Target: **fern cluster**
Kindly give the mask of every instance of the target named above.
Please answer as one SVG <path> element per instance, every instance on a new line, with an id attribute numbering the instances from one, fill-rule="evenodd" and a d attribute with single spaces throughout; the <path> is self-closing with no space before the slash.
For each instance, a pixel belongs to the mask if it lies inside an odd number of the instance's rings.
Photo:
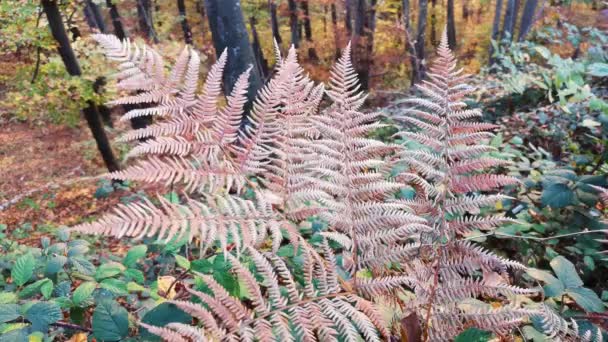
<path id="1" fill-rule="evenodd" d="M 158 182 L 177 187 L 184 193 L 179 204 L 161 198 L 121 205 L 112 213 L 71 229 L 82 233 L 134 238 L 155 237 L 162 241 L 185 238 L 198 244 L 202 253 L 222 251 L 249 293 L 247 302 L 231 296 L 213 277 L 198 274 L 208 291 L 189 290 L 193 300 L 173 302 L 198 320 L 199 325 L 171 324 L 165 327 L 142 326 L 170 341 L 201 340 L 370 341 L 389 340 L 391 333 L 376 304 L 380 298 L 401 304 L 404 316 L 417 316 L 423 339 L 448 340 L 470 326 L 504 335 L 533 316 L 539 318 L 552 336 L 566 336 L 569 327 L 549 310 L 540 306 L 522 306 L 515 296 L 535 295 L 536 291 L 510 285 L 507 271 L 526 268 L 517 262 L 500 257 L 466 240 L 467 233 L 492 230 L 510 219 L 481 215 L 481 209 L 507 197 L 491 191 L 518 183 L 514 178 L 484 172 L 505 162 L 485 155 L 492 149 L 481 143 L 495 126 L 473 121 L 481 113 L 466 109 L 462 99 L 470 92 L 444 37 L 428 81 L 418 87 L 426 97 L 410 99 L 401 121 L 415 128 L 398 133 L 403 139 L 420 144 L 419 150 L 368 138 L 370 132 L 382 126 L 379 113 L 364 113 L 361 109 L 366 96 L 360 91 L 348 46 L 332 70 L 328 88 L 310 81 L 298 63 L 295 48 L 283 58 L 277 50 L 277 70 L 266 86 L 260 91 L 243 125 L 249 71 L 242 74 L 224 104 L 220 105 L 222 71 L 227 60 L 224 52 L 211 69 L 201 91 L 197 93 L 200 59 L 195 51 L 187 47 L 178 57 L 169 75 L 165 75 L 163 59 L 154 50 L 106 35 L 94 35 L 108 57 L 120 63 L 117 87 L 138 93 L 118 99 L 112 104 L 148 104 L 145 109 L 133 109 L 122 117 L 126 119 L 144 115 L 157 117 L 154 125 L 126 133 L 121 140 L 138 142 L 128 155 L 138 161 L 124 170 L 107 175 L 115 179 Z M 299 228 L 311 218 L 328 226 L 313 236 Z M 414 200 L 398 200 L 394 194 L 409 184 L 417 190 Z M 299 265 L 277 255 L 278 249 L 289 242 Z M 490 297 L 500 306 L 495 308 L 482 301 Z M 331 104 L 320 105 L 325 97 Z"/>

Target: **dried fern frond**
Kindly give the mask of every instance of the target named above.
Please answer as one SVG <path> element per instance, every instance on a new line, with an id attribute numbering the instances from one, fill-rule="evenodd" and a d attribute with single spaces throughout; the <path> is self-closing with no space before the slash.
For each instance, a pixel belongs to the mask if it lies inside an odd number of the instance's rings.
<path id="1" fill-rule="evenodd" d="M 174 323 L 163 328 L 144 325 L 150 332 L 172 342 L 176 338 L 200 340 L 283 341 L 374 341 L 389 340 L 389 335 L 382 318 L 375 305 L 339 285 L 334 257 L 329 248 L 324 247 L 326 262 L 313 251 L 306 248 L 302 249 L 304 285 L 299 282 L 283 259 L 271 253 L 263 254 L 249 247 L 247 254 L 255 266 L 255 273 L 235 258 L 228 255 L 233 273 L 240 279 L 247 290 L 249 301 L 246 303 L 230 295 L 211 275 L 199 275 L 210 291 L 206 292 L 188 289 L 191 295 L 201 303 L 174 300 L 168 301 L 199 320 L 201 327 L 194 327 L 186 324 Z"/>
<path id="2" fill-rule="evenodd" d="M 119 204 L 112 214 L 107 214 L 95 222 L 82 224 L 71 228 L 72 231 L 95 235 L 108 235 L 120 238 L 125 236 L 140 239 L 146 237 L 155 237 L 160 241 L 165 241 L 185 239 L 189 241 L 198 239 L 202 253 L 215 244 L 225 251 L 229 243 L 234 243 L 237 251 L 250 246 L 260 246 L 270 237 L 274 251 L 278 250 L 283 239 L 283 230 L 291 238 L 293 243 L 297 245 L 297 233 L 292 224 L 277 216 L 270 204 L 262 199 L 252 201 L 232 196 L 208 196 L 202 201 L 189 199 L 183 204 L 173 203 L 159 195 L 157 205 L 146 199 L 128 204 Z"/>
<path id="3" fill-rule="evenodd" d="M 354 270 L 362 267 L 383 266 L 390 262 L 402 261 L 412 255 L 416 248 L 411 243 L 412 231 L 418 229 L 424 220 L 410 213 L 409 206 L 386 202 L 387 199 L 404 185 L 399 183 L 388 181 L 384 171 L 387 164 L 382 158 L 394 151 L 395 147 L 367 137 L 368 133 L 381 126 L 378 122 L 379 113 L 364 114 L 359 110 L 365 99 L 364 93 L 360 91 L 356 74 L 351 63 L 350 46 L 347 46 L 331 72 L 330 84 L 327 94 L 333 103 L 326 111 L 311 118 L 318 135 L 312 142 L 310 147 L 317 155 L 316 175 L 312 180 L 314 186 L 324 191 L 329 195 L 319 200 L 329 209 L 320 214 L 321 218 L 328 222 L 330 230 L 340 233 L 351 241 L 345 243 L 352 253 L 351 263 Z"/>
<path id="4" fill-rule="evenodd" d="M 408 201 L 415 213 L 425 218 L 431 230 L 420 231 L 421 257 L 403 265 L 416 297 L 409 305 L 410 309 L 419 313 L 425 337 L 435 341 L 450 340 L 467 327 L 473 326 L 504 335 L 537 311 L 505 305 L 500 310 L 465 312 L 457 305 L 469 299 L 492 297 L 507 304 L 507 298 L 515 294 L 526 295 L 536 293 L 538 289 L 526 289 L 513 286 L 503 279 L 509 270 L 525 268 L 522 264 L 497 256 L 465 239 L 465 235 L 477 231 L 490 231 L 503 224 L 515 221 L 501 216 L 487 216 L 480 214 L 483 207 L 492 207 L 509 196 L 490 193 L 504 186 L 518 185 L 518 180 L 508 176 L 489 174 L 488 169 L 504 165 L 506 161 L 487 156 L 494 148 L 482 142 L 494 136 L 490 131 L 498 126 L 472 121 L 482 115 L 478 110 L 465 109 L 464 97 L 473 91 L 465 82 L 467 78 L 457 68 L 455 59 L 447 44 L 445 33 L 437 52 L 438 57 L 430 68 L 429 79 L 416 86 L 423 96 L 402 101 L 409 106 L 398 119 L 414 130 L 397 133 L 402 139 L 418 143 L 419 148 L 402 149 L 398 154 L 405 171 L 396 178 L 411 182 L 418 191 L 414 200 Z M 478 277 L 480 271 L 484 276 Z"/>

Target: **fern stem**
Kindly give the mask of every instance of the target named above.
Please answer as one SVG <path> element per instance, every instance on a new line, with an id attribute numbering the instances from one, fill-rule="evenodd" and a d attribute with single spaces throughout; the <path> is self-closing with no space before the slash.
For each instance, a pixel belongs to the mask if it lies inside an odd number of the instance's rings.
<path id="1" fill-rule="evenodd" d="M 563 238 L 575 236 L 595 233 L 602 234 L 608 233 L 608 229 L 604 230 L 583 231 L 571 233 L 557 235 L 553 236 L 540 238 L 541 237 L 526 236 L 514 235 L 497 232 L 492 232 L 485 234 L 478 235 L 465 238 L 463 240 L 472 240 L 478 238 L 494 236 L 511 238 L 536 241 L 542 242 L 554 239 L 558 239 Z"/>

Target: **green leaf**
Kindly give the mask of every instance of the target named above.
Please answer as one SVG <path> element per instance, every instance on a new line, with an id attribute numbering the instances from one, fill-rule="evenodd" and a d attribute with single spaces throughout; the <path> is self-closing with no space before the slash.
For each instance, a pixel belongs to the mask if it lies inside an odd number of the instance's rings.
<path id="1" fill-rule="evenodd" d="M 77 287 L 72 296 L 72 300 L 75 306 L 80 306 L 86 302 L 92 295 L 98 284 L 94 282 L 85 282 L 81 284 Z"/>
<path id="2" fill-rule="evenodd" d="M 185 323 L 190 323 L 192 317 L 172 304 L 164 302 L 157 306 L 151 310 L 143 317 L 142 322 L 151 325 L 163 327 L 172 322 Z M 162 341 L 158 336 L 149 333 L 145 328 L 141 328 L 140 332 L 142 340 L 149 341 Z"/>
<path id="3" fill-rule="evenodd" d="M 137 262 L 137 261 L 145 256 L 147 252 L 147 246 L 145 245 L 139 245 L 131 248 L 127 253 L 122 262 L 126 267 L 133 267 Z"/>
<path id="4" fill-rule="evenodd" d="M 37 294 L 41 291 L 41 287 L 50 281 L 50 279 L 46 278 L 37 281 L 24 287 L 19 293 L 19 297 L 23 299 L 24 298 L 28 298 Z"/>
<path id="5" fill-rule="evenodd" d="M 16 303 L 18 298 L 16 294 L 12 292 L 0 292 L 0 304 L 7 304 Z"/>
<path id="6" fill-rule="evenodd" d="M 178 266 L 187 270 L 189 270 L 191 266 L 190 261 L 184 257 L 183 257 L 180 255 L 175 255 L 176 262 Z"/>
<path id="7" fill-rule="evenodd" d="M 113 277 L 117 275 L 122 273 L 125 269 L 125 267 L 121 264 L 114 262 L 108 262 L 110 263 L 105 263 L 101 265 L 100 265 L 95 274 L 95 279 L 99 281 L 103 279 Z"/>
<path id="8" fill-rule="evenodd" d="M 11 276 L 15 285 L 20 286 L 26 283 L 33 275 L 35 264 L 35 260 L 32 254 L 28 253 L 18 258 L 16 262 L 11 271 Z"/>
<path id="9" fill-rule="evenodd" d="M 49 324 L 54 323 L 61 319 L 63 316 L 62 312 L 59 306 L 52 302 L 38 302 L 30 307 L 26 312 L 24 316 L 27 320 L 31 322 L 33 330 L 46 332 Z"/>
<path id="10" fill-rule="evenodd" d="M 104 341 L 119 341 L 128 335 L 128 311 L 113 300 L 109 299 L 104 299 L 99 302 L 94 312 L 92 319 L 92 327 L 94 336 L 99 340 Z"/>
<path id="11" fill-rule="evenodd" d="M 57 273 L 62 270 L 68 259 L 64 256 L 62 255 L 58 255 L 49 259 L 47 262 L 45 270 L 45 274 L 50 275 L 56 274 Z"/>
<path id="12" fill-rule="evenodd" d="M 530 268 L 525 272 L 535 279 L 545 282 L 546 284 L 543 288 L 545 295 L 549 297 L 558 297 L 562 295 L 565 290 L 564 283 L 563 285 L 562 281 L 556 278 L 547 271 L 531 268 Z"/>
<path id="13" fill-rule="evenodd" d="M 454 338 L 454 342 L 486 342 L 490 340 L 493 335 L 489 332 L 475 328 L 469 328 Z"/>
<path id="14" fill-rule="evenodd" d="M 40 288 L 40 291 L 44 298 L 48 300 L 51 297 L 53 289 L 53 282 L 49 279 L 44 279 L 44 281 Z"/>
<path id="15" fill-rule="evenodd" d="M 588 66 L 588 73 L 593 76 L 600 77 L 604 77 L 608 76 L 608 64 L 606 63 L 601 63 L 597 62 L 599 63 L 593 63 Z"/>
<path id="16" fill-rule="evenodd" d="M 0 323 L 4 323 L 16 319 L 21 316 L 20 311 L 20 306 L 16 304 L 0 304 Z"/>
<path id="17" fill-rule="evenodd" d="M 573 202 L 574 198 L 574 191 L 568 187 L 568 185 L 560 183 L 552 183 L 544 188 L 541 197 L 541 201 L 544 206 L 549 206 L 555 208 L 561 208 L 565 207 L 569 205 Z"/>
<path id="18" fill-rule="evenodd" d="M 85 275 L 89 275 L 89 276 L 94 274 L 96 270 L 95 266 L 88 260 L 83 257 L 73 257 L 68 259 L 76 271 Z"/>
<path id="19" fill-rule="evenodd" d="M 562 256 L 558 256 L 551 260 L 550 264 L 555 273 L 567 289 L 579 287 L 583 286 L 583 282 L 577 273 L 575 266 L 572 263 Z"/>
<path id="20" fill-rule="evenodd" d="M 127 269 L 124 273 L 124 275 L 127 279 L 128 280 L 132 280 L 140 284 L 144 284 L 145 278 L 143 272 L 139 270 L 130 268 L 131 269 Z"/>
<path id="21" fill-rule="evenodd" d="M 192 270 L 197 271 L 195 272 L 203 273 L 208 274 L 206 273 L 211 273 L 213 269 L 213 264 L 209 261 L 205 259 L 199 259 L 191 262 Z"/>
<path id="22" fill-rule="evenodd" d="M 605 312 L 605 307 L 603 303 L 596 293 L 590 289 L 582 287 L 576 288 L 570 288 L 566 290 L 566 294 L 572 298 L 581 308 L 588 312 Z"/>
<path id="23" fill-rule="evenodd" d="M 594 260 L 590 255 L 589 257 L 588 255 L 583 258 L 583 261 L 585 265 L 590 271 L 594 271 L 596 269 L 596 265 Z"/>
<path id="24" fill-rule="evenodd" d="M 109 279 L 105 279 L 100 283 L 100 287 L 109 291 L 118 296 L 121 296 L 128 295 L 127 286 L 127 285 L 124 281 L 117 279 L 111 278 L 107 278 Z"/>

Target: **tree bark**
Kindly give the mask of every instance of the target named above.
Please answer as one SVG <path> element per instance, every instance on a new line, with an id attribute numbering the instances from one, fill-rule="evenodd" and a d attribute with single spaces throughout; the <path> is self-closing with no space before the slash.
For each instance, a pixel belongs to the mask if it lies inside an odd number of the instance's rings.
<path id="1" fill-rule="evenodd" d="M 447 0 L 447 28 L 448 44 L 450 49 L 454 50 L 456 46 L 456 32 L 455 23 L 454 4 L 454 0 Z"/>
<path id="2" fill-rule="evenodd" d="M 184 36 L 184 40 L 186 44 L 191 45 L 193 44 L 192 32 L 188 23 L 186 9 L 184 0 L 177 0 L 177 5 L 182 29 Z"/>
<path id="3" fill-rule="evenodd" d="M 317 61 L 319 59 L 313 44 L 312 31 L 310 16 L 309 9 L 309 4 L 308 0 L 300 0 L 301 9 L 303 13 L 303 24 L 305 33 L 305 37 L 308 44 L 308 54 L 309 60 L 313 61 Z"/>
<path id="4" fill-rule="evenodd" d="M 122 23 L 122 21 L 119 13 L 116 4 L 114 4 L 112 0 L 106 0 L 106 5 L 109 9 L 112 22 L 114 30 L 114 33 L 119 39 L 124 40 L 127 36 L 126 32 Z"/>
<path id="5" fill-rule="evenodd" d="M 350 2 L 354 0 L 345 0 L 344 5 L 345 3 L 345 27 L 347 31 L 348 37 L 352 37 L 353 30 L 352 23 L 352 2 Z"/>
<path id="6" fill-rule="evenodd" d="M 228 58 L 223 77 L 223 86 L 225 94 L 230 94 L 239 76 L 249 68 L 250 64 L 254 66 L 249 80 L 250 84 L 248 92 L 248 96 L 249 102 L 247 106 L 248 111 L 251 107 L 251 103 L 254 99 L 257 92 L 262 86 L 261 73 L 257 66 L 253 50 L 249 41 L 249 37 L 241 10 L 241 4 L 240 0 L 205 0 L 207 15 L 215 49 L 218 57 L 226 48 L 228 52 Z"/>
<path id="7" fill-rule="evenodd" d="M 57 4 L 56 0 L 42 0 L 42 5 L 48 21 L 51 32 L 58 45 L 58 51 L 69 74 L 73 76 L 81 76 L 81 70 L 70 44 Z M 93 101 L 87 101 L 87 107 L 83 109 L 83 113 L 107 168 L 111 172 L 119 170 L 119 166 L 114 156 L 108 139 L 103 128 L 96 105 Z"/>
<path id="8" fill-rule="evenodd" d="M 523 11 L 520 26 L 518 40 L 523 41 L 533 25 L 536 11 L 536 8 L 538 4 L 538 0 L 526 0 Z"/>
<path id="9" fill-rule="evenodd" d="M 337 59 L 340 57 L 341 53 L 340 44 L 338 25 L 338 18 L 337 9 L 335 3 L 331 3 L 331 18 L 333 29 L 334 36 L 335 52 L 335 58 Z"/>
<path id="10" fill-rule="evenodd" d="M 152 14 L 152 9 L 151 0 L 137 0 L 137 8 L 139 25 L 140 29 L 148 39 L 150 39 L 155 43 L 159 42 L 157 35 L 155 31 L 154 26 Z"/>
<path id="11" fill-rule="evenodd" d="M 503 24 L 503 28 L 501 36 L 501 40 L 511 40 L 513 34 L 514 24 L 517 14 L 517 0 L 508 0 Z"/>
<path id="12" fill-rule="evenodd" d="M 417 67 L 413 69 L 414 73 L 412 80 L 412 84 L 417 83 L 423 79 L 425 75 L 425 68 L 424 64 L 425 54 L 425 41 L 427 20 L 428 4 L 428 0 L 419 0 L 419 9 L 417 29 L 415 44 L 416 61 Z"/>
<path id="13" fill-rule="evenodd" d="M 495 14 L 493 22 L 491 37 L 491 40 L 495 41 L 496 44 L 499 44 L 498 40 L 499 34 L 499 29 L 503 4 L 503 0 L 496 0 Z M 493 55 L 495 51 L 494 46 L 491 42 L 489 50 L 489 65 L 492 65 L 495 61 Z"/>
<path id="14" fill-rule="evenodd" d="M 291 44 L 296 48 L 300 47 L 299 46 L 298 20 L 297 5 L 295 0 L 288 0 L 289 20 L 291 36 Z"/>
<path id="15" fill-rule="evenodd" d="M 269 69 L 267 60 L 264 57 L 256 27 L 256 20 L 253 16 L 249 18 L 250 23 L 250 27 L 252 34 L 253 41 L 252 46 L 256 61 L 257 68 L 260 70 L 262 78 L 265 79 L 269 76 Z"/>
<path id="16" fill-rule="evenodd" d="M 371 70 L 373 63 L 373 49 L 376 18 L 375 19 L 376 12 L 375 8 L 376 4 L 376 0 L 370 0 L 369 5 L 367 0 L 357 0 L 355 16 L 355 24 L 354 37 L 355 47 L 354 52 L 355 68 L 358 74 L 360 83 L 363 90 L 369 89 Z"/>
<path id="17" fill-rule="evenodd" d="M 430 22 L 431 30 L 430 28 L 431 33 L 430 40 L 432 45 L 435 46 L 437 41 L 436 26 L 437 22 L 436 11 L 436 0 L 431 0 L 431 7 Z"/>
<path id="18" fill-rule="evenodd" d="M 106 27 L 98 5 L 91 0 L 85 0 L 85 15 L 86 17 L 90 16 L 90 19 L 86 18 L 89 25 L 93 24 L 96 29 L 101 33 L 106 33 Z"/>
<path id="19" fill-rule="evenodd" d="M 278 44 L 282 44 L 282 39 L 280 33 L 278 20 L 277 13 L 277 5 L 274 0 L 270 0 L 268 1 L 269 5 L 270 16 L 271 22 L 271 26 L 273 37 Z"/>

